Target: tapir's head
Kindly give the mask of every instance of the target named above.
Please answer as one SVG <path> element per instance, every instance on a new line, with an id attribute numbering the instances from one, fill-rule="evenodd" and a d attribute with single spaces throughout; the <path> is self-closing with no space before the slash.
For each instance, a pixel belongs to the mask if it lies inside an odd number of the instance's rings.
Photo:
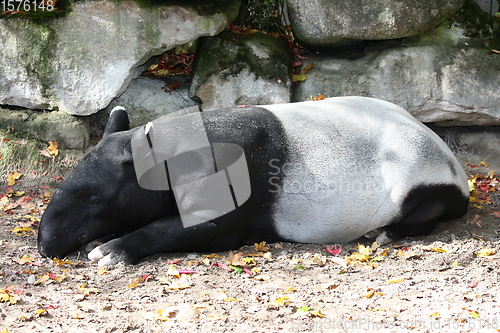
<path id="1" fill-rule="evenodd" d="M 38 237 L 38 244 L 39 252 L 45 256 L 62 258 L 92 240 L 114 234 L 130 232 L 139 228 L 157 219 L 168 211 L 170 207 L 165 207 L 163 192 L 145 190 L 140 187 L 135 174 L 130 143 L 134 130 L 129 130 L 129 117 L 123 108 L 115 108 L 111 114 L 102 139 L 80 162 L 60 186 L 45 210 L 40 225 Z"/>

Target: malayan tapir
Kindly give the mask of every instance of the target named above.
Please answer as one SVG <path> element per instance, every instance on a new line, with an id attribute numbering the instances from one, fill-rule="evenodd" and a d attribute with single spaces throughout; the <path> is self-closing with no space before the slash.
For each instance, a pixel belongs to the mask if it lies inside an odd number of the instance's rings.
<path id="1" fill-rule="evenodd" d="M 89 259 L 98 260 L 100 266 L 121 262 L 134 263 L 148 256 L 168 252 L 208 252 L 235 249 L 246 244 L 283 241 L 307 243 L 335 243 L 352 241 L 375 229 L 383 228 L 376 241 L 386 243 L 401 237 L 427 234 L 433 230 L 438 222 L 457 219 L 467 212 L 469 192 L 466 175 L 453 153 L 438 136 L 403 109 L 385 101 L 359 97 L 339 97 L 322 100 L 287 104 L 232 108 L 197 113 L 197 124 L 190 125 L 188 116 L 160 120 L 130 130 L 128 116 L 124 108 L 117 108 L 111 113 L 102 139 L 82 160 L 62 183 L 45 210 L 39 227 L 38 242 L 39 252 L 45 256 L 62 258 L 93 240 L 104 238 L 111 239 L 89 252 Z M 203 187 L 199 195 L 193 186 L 189 192 L 176 192 L 171 179 L 163 180 L 167 163 L 158 155 L 155 161 L 145 161 L 151 155 L 134 152 L 133 140 L 138 137 L 143 148 L 152 149 L 151 137 L 147 135 L 152 129 L 159 140 L 155 145 L 174 151 L 184 145 L 190 146 L 197 135 L 208 140 L 208 146 L 189 152 L 187 162 L 216 157 L 215 143 L 232 144 L 226 147 L 241 147 L 241 186 L 230 173 L 230 161 L 218 171 L 220 188 Z M 195 202 L 216 201 L 226 194 L 230 183 L 229 209 L 214 215 L 210 209 L 198 209 L 197 221 L 186 225 L 183 215 Z M 146 188 L 140 184 L 141 168 L 159 166 L 160 176 L 151 175 L 149 185 L 157 188 Z M 181 162 L 177 172 L 192 172 L 190 164 Z M 219 162 L 213 160 L 206 165 L 211 168 Z M 200 152 L 207 147 L 207 157 Z"/>

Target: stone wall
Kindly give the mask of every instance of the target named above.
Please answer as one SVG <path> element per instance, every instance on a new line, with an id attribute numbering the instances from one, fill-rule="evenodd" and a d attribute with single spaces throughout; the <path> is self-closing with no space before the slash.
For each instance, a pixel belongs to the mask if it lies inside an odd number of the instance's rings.
<path id="1" fill-rule="evenodd" d="M 134 1 L 74 2 L 68 15 L 40 20 L 0 18 L 0 105 L 7 106 L 3 112 L 24 107 L 30 116 L 17 118 L 33 123 L 53 112 L 52 118 L 62 122 L 60 114 L 67 115 L 69 124 L 64 126 L 70 133 L 46 129 L 44 135 L 37 135 L 47 140 L 61 140 L 66 147 L 81 148 L 89 143 L 89 130 L 98 136 L 112 107 L 122 105 L 130 111 L 133 126 L 141 125 L 154 118 L 196 105 L 205 110 L 242 104 L 265 104 L 301 101 L 322 94 L 328 97 L 351 95 L 360 95 L 384 99 L 404 107 L 422 121 L 442 125 L 481 126 L 500 125 L 500 19 L 484 12 L 471 0 L 404 0 L 369 1 L 365 0 L 286 0 L 280 17 L 288 14 L 293 34 L 305 49 L 295 58 L 285 42 L 279 38 L 248 30 L 221 33 L 236 19 L 241 3 L 237 1 L 193 1 L 146 7 Z M 189 42 L 196 42 L 195 63 L 192 75 L 176 78 L 149 78 L 141 75 L 158 54 Z M 300 81 L 291 83 L 292 65 L 299 74 L 312 66 Z M 164 86 L 180 81 L 175 91 L 166 91 Z"/>

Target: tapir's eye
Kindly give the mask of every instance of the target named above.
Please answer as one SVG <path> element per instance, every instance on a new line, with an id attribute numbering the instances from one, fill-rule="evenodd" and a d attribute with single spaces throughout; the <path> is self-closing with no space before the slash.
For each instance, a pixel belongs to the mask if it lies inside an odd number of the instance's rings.
<path id="1" fill-rule="evenodd" d="M 102 202 L 98 199 L 96 198 L 92 199 L 90 201 L 91 206 L 92 205 L 98 205 Z"/>

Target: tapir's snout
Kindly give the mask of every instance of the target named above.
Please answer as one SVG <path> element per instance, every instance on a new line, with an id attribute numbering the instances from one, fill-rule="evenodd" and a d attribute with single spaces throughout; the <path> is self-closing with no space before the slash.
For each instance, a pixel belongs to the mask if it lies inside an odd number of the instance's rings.
<path id="1" fill-rule="evenodd" d="M 56 251 L 57 244 L 53 241 L 55 240 L 49 237 L 49 232 L 45 231 L 43 227 L 43 223 L 42 224 L 41 222 L 38 234 L 38 250 L 39 252 L 42 256 L 51 258 L 54 257 L 61 258 L 61 254 Z"/>

